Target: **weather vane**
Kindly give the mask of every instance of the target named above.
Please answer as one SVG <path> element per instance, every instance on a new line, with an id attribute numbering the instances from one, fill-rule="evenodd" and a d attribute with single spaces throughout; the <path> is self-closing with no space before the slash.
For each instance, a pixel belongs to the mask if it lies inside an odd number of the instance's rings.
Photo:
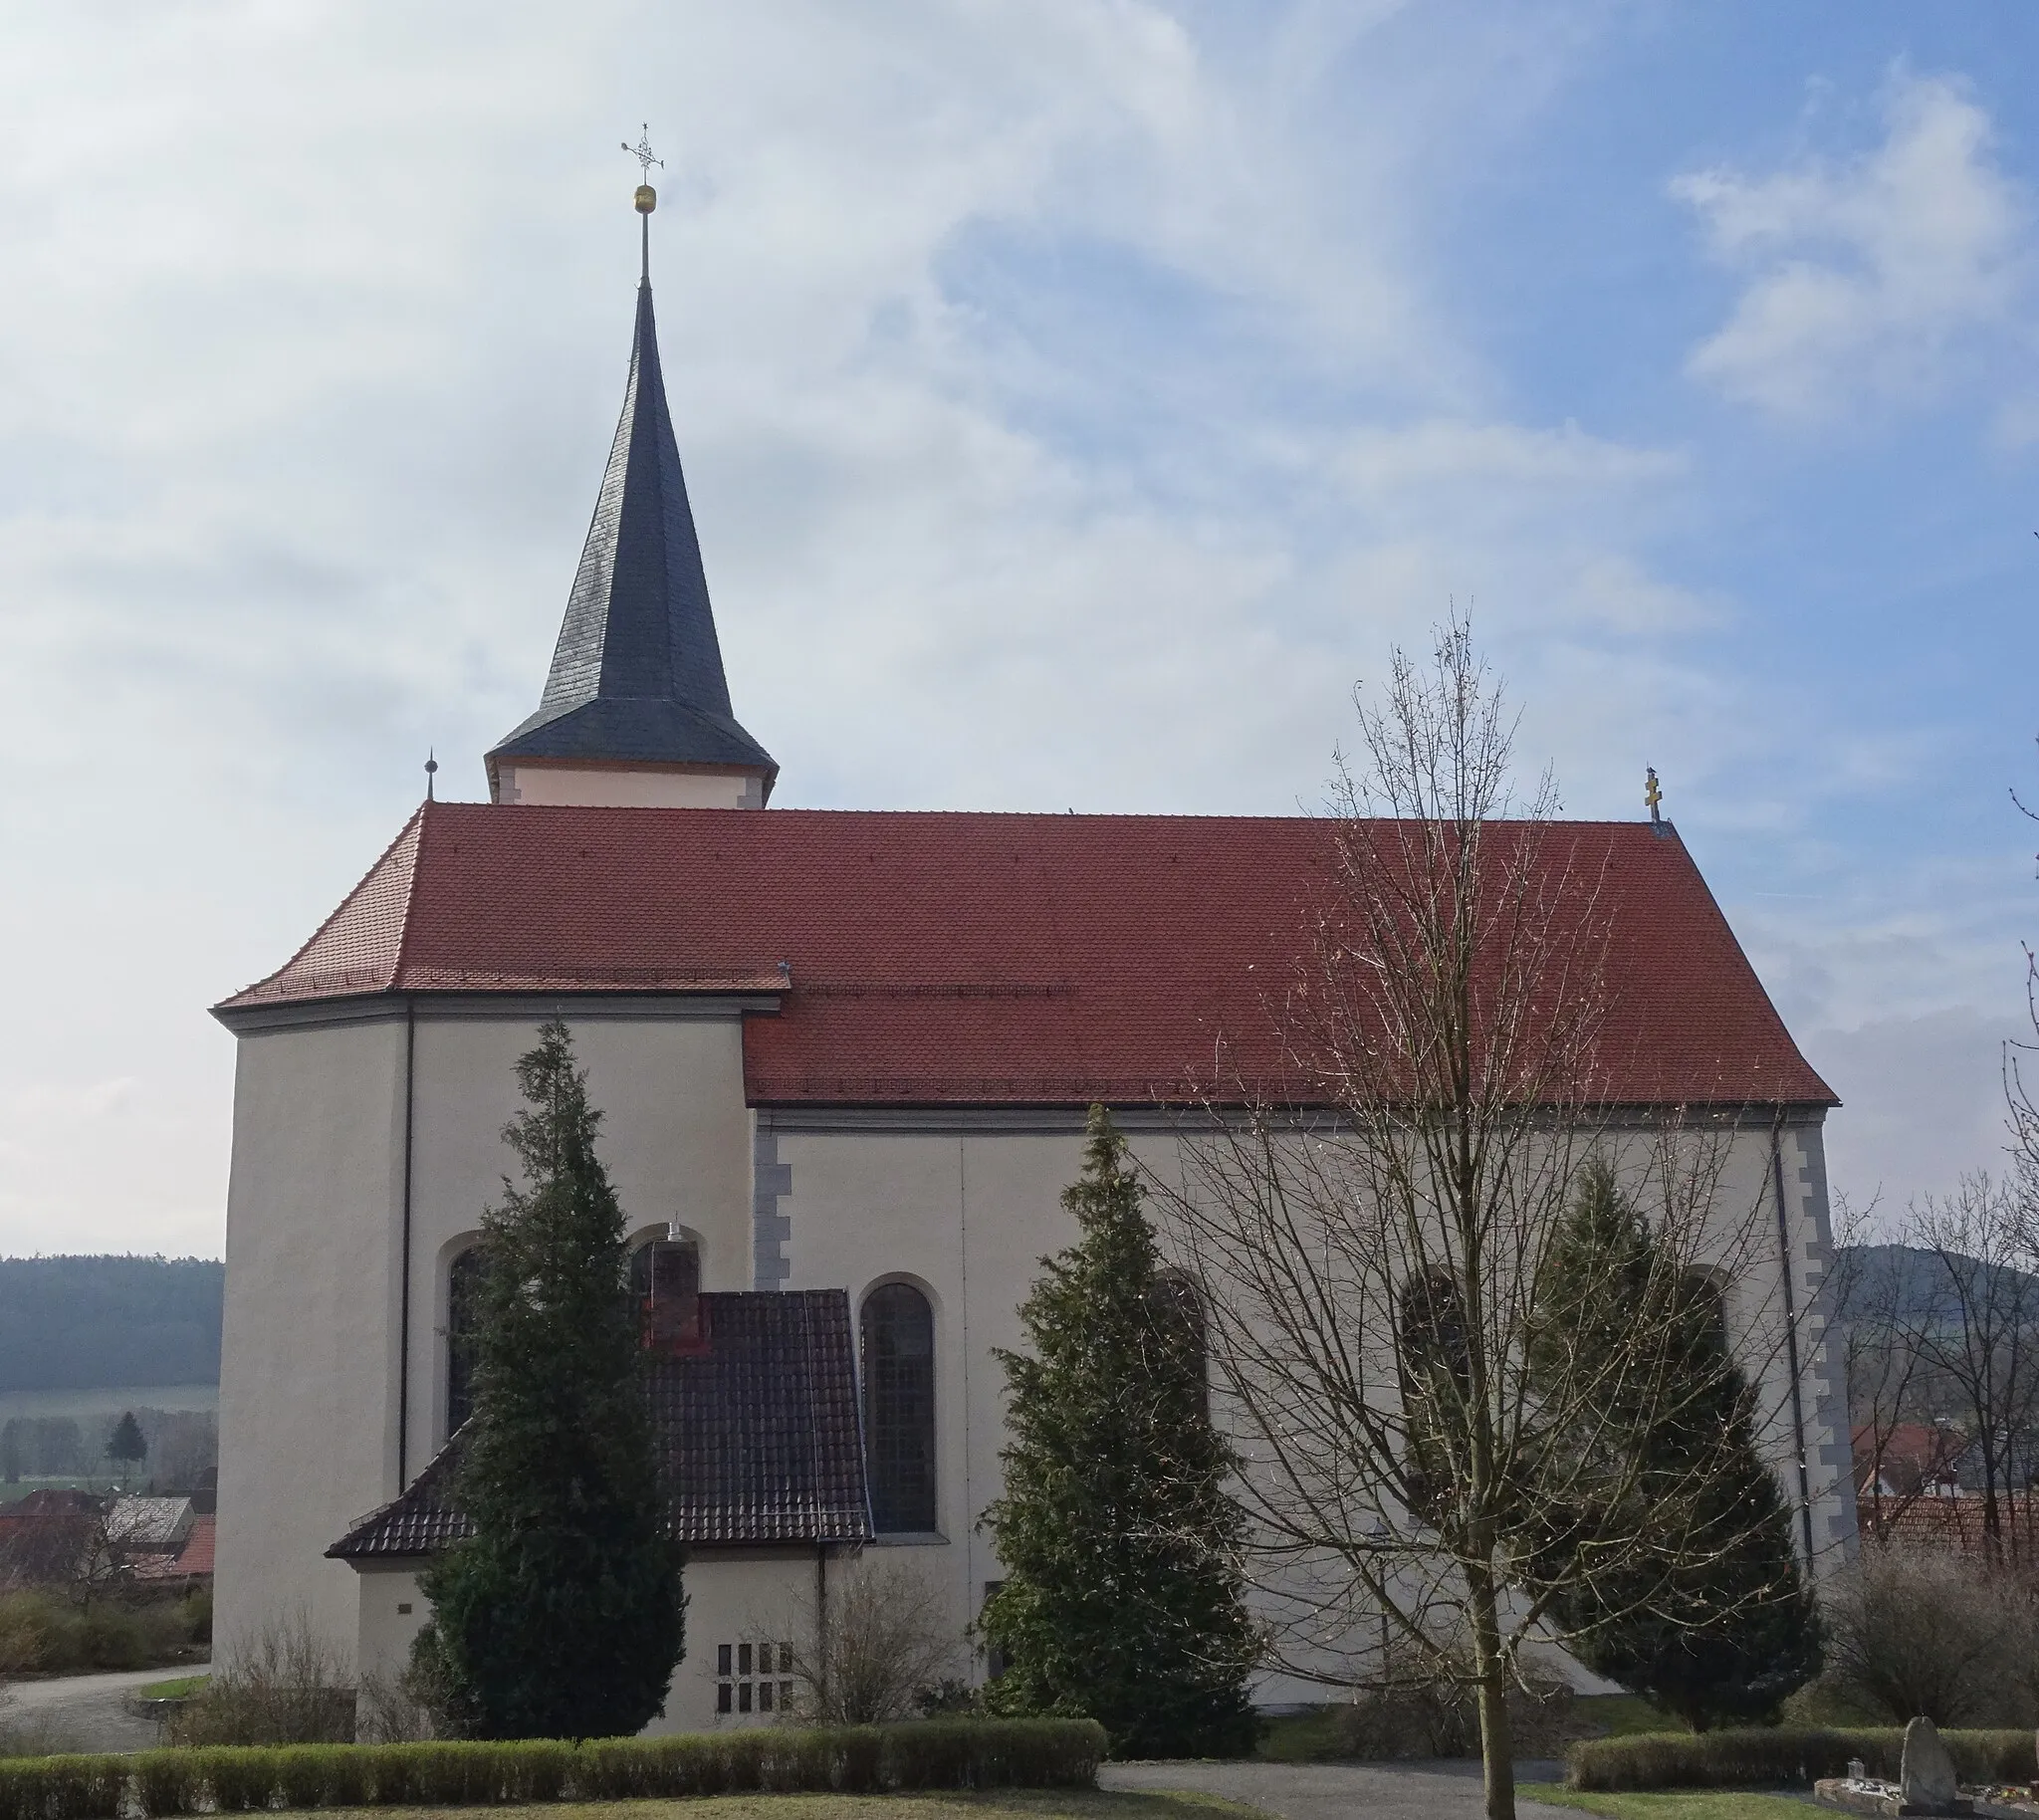
<path id="1" fill-rule="evenodd" d="M 1661 809 L 1662 792 L 1654 767 L 1646 767 L 1646 779 L 1645 801 L 1649 809 L 1653 826 L 1662 827 Z"/>
<path id="2" fill-rule="evenodd" d="M 648 122 L 645 121 L 639 143 L 633 147 L 626 140 L 620 147 L 639 161 L 643 180 L 635 191 L 634 205 L 641 218 L 642 271 L 641 282 L 648 286 L 648 218 L 656 205 L 656 192 L 649 180 L 649 170 L 654 164 L 663 169 L 663 160 L 653 155 L 648 136 Z"/>

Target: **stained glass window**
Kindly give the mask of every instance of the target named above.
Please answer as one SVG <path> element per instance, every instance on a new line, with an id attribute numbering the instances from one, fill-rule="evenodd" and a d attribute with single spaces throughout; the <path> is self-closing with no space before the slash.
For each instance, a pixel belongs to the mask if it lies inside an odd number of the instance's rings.
<path id="1" fill-rule="evenodd" d="M 862 1305 L 861 1332 L 867 1471 L 875 1529 L 881 1533 L 931 1532 L 937 1528 L 933 1316 L 927 1298 L 910 1284 L 890 1283 L 873 1290 Z"/>
<path id="2" fill-rule="evenodd" d="M 476 1245 L 456 1254 L 449 1266 L 446 1329 L 446 1433 L 450 1437 L 467 1421 L 473 1410 L 474 1333 L 483 1259 L 481 1248 Z"/>

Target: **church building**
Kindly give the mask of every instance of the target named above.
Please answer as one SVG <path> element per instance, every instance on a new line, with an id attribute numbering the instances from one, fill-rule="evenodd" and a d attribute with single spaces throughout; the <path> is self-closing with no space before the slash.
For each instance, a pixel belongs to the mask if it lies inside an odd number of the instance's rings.
<path id="1" fill-rule="evenodd" d="M 1111 1104 L 1142 1160 L 1167 1168 L 1184 1082 L 1222 1046 L 1247 1077 L 1279 1064 L 1263 984 L 1295 965 L 1329 833 L 1311 818 L 799 810 L 771 806 L 779 767 L 735 713 L 662 377 L 648 274 L 639 286 L 623 410 L 538 708 L 486 755 L 487 801 L 425 801 L 297 955 L 214 1010 L 238 1040 L 221 1392 L 216 1631 L 222 1651 L 297 1609 L 368 1670 L 396 1671 L 427 1612 L 416 1573 L 463 1525 L 449 1488 L 468 1397 L 462 1331 L 482 1211 L 501 1195 L 518 1059 L 553 1016 L 567 1022 L 603 1122 L 600 1149 L 628 1218 L 676 1532 L 687 1545 L 688 1641 L 660 1729 L 763 1721 L 789 1697 L 775 1646 L 817 1584 L 858 1549 L 900 1550 L 940 1590 L 959 1639 L 1003 1571 L 979 1517 L 1000 1490 L 1004 1380 L 994 1350 L 1021 1345 L 1018 1311 L 1045 1255 L 1075 1237 L 1059 1196 L 1076 1174 L 1086 1107 Z M 1614 1097 L 1629 1107 L 1755 1106 L 1728 1174 L 1762 1204 L 1775 1243 L 1729 1302 L 1814 1308 L 1830 1246 L 1821 1125 L 1834 1096 L 1798 1052 L 1675 830 L 1643 822 L 1567 824 L 1604 873 L 1623 993 Z M 1801 1549 L 1822 1559 L 1854 1535 L 1843 1391 L 1813 1321 L 1769 1402 L 1790 1416 L 1774 1443 Z M 1322 1696 L 1270 1675 L 1266 1702 Z"/>

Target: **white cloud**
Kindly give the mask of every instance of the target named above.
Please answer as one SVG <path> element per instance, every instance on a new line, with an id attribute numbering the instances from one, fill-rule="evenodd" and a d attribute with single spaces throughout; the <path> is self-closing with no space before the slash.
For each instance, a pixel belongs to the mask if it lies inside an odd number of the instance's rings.
<path id="1" fill-rule="evenodd" d="M 1692 352 L 1690 371 L 1728 395 L 1785 416 L 1811 418 L 1835 413 L 1866 398 L 1912 402 L 1935 396 L 1975 336 L 2010 325 L 2026 277 L 2028 214 L 2025 198 L 1996 163 L 1990 118 L 1958 81 L 1898 73 L 1888 86 L 1882 143 L 1851 159 L 1805 155 L 1764 176 L 1717 166 L 1677 178 L 1671 192 L 1699 213 L 1714 257 L 1749 276 L 1726 324 Z"/>
<path id="2" fill-rule="evenodd" d="M 1845 1103 L 1832 1117 L 1828 1135 L 1830 1174 L 1858 1208 L 1881 1196 L 1883 1213 L 1896 1215 L 1918 1196 L 1948 1192 L 1964 1172 L 2004 1169 L 2006 1161 L 2005 1103 L 2001 1074 L 2002 1043 L 2016 1028 L 1978 1012 L 1956 1008 L 1906 1018 L 1880 1019 L 1850 1029 L 1812 1028 L 1800 1033 L 1805 1052 Z"/>
<path id="3" fill-rule="evenodd" d="M 96 1244 L 212 1249 L 221 1222 L 233 1045 L 201 1007 L 282 960 L 358 875 L 410 806 L 430 743 L 448 795 L 480 794 L 480 751 L 526 713 L 540 684 L 620 397 L 636 247 L 620 138 L 646 117 L 666 159 L 653 247 L 665 364 L 739 711 L 783 762 L 785 802 L 1278 811 L 1317 795 L 1352 684 L 1460 599 L 1531 710 L 1524 752 L 1553 752 L 1578 808 L 1632 812 L 1648 759 L 1690 796 L 1784 717 L 1745 664 L 1709 671 L 1678 639 L 1733 619 L 1738 607 L 1662 571 L 1653 545 L 1705 482 L 1685 452 L 1522 417 L 1464 329 L 1438 226 L 1443 167 L 1488 160 L 1554 89 L 1595 5 L 1449 9 L 1415 42 L 1426 9 L 1317 0 L 1260 14 L 1132 0 L 795 0 L 456 4 L 84 1 L 12 21 L 0 83 L 0 848 L 26 887 L 0 894 L 14 1038 L 0 1067 L 0 1249 Z M 122 1094 L 40 1102 L 44 1083 L 118 1081 Z"/>

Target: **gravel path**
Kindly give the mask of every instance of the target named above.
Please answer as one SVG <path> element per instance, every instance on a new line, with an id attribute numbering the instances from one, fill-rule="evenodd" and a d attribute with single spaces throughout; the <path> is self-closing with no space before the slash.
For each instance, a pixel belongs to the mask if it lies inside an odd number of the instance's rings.
<path id="1" fill-rule="evenodd" d="M 17 1682 L 0 1694 L 0 1728 L 17 1729 L 48 1724 L 67 1747 L 95 1751 L 129 1751 L 155 1747 L 158 1740 L 155 1720 L 132 1717 L 125 1708 L 125 1699 L 133 1691 L 150 1684 L 199 1672 L 205 1664 Z"/>
<path id="2" fill-rule="evenodd" d="M 1216 1794 L 1250 1804 L 1284 1820 L 1481 1820 L 1483 1805 L 1480 1771 L 1477 1762 L 1437 1760 L 1394 1763 L 1288 1765 L 1272 1763 L 1174 1762 L 1106 1764 L 1099 1771 L 1100 1786 L 1113 1789 L 1178 1789 Z M 1518 1814 L 1522 1820 L 1578 1820 L 1575 1811 L 1534 1802 L 1532 1782 L 1558 1780 L 1562 1766 L 1554 1762 L 1518 1762 Z"/>

